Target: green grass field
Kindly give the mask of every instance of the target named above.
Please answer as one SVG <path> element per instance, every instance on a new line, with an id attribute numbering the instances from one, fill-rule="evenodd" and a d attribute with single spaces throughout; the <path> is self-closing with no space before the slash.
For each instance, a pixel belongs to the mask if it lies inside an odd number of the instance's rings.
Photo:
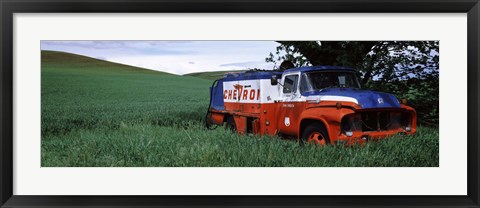
<path id="1" fill-rule="evenodd" d="M 353 147 L 335 146 L 319 147 L 314 145 L 300 146 L 294 141 L 281 139 L 276 137 L 261 137 L 250 135 L 239 135 L 226 131 L 222 128 L 207 130 L 203 125 L 209 97 L 208 88 L 213 81 L 193 76 L 178 76 L 94 59 L 82 56 L 59 52 L 42 51 L 41 105 L 42 167 L 49 167 L 240 167 L 270 167 L 274 166 L 293 167 L 330 167 L 387 166 L 391 167 L 406 166 L 439 166 L 439 142 L 437 129 L 421 127 L 415 136 L 389 138 L 381 141 Z"/>

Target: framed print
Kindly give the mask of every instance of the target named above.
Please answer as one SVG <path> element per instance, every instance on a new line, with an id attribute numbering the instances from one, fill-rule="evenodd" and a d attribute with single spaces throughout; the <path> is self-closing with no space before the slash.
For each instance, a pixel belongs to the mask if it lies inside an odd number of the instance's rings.
<path id="1" fill-rule="evenodd" d="M 2 1 L 1 110 L 1 154 L 0 201 L 2 207 L 99 206 L 159 207 L 180 206 L 294 207 L 431 206 L 479 207 L 478 156 L 478 34 L 479 6 L 477 0 L 465 1 L 342 1 L 338 2 L 318 1 L 299 2 L 289 1 L 188 1 L 127 1 Z"/>

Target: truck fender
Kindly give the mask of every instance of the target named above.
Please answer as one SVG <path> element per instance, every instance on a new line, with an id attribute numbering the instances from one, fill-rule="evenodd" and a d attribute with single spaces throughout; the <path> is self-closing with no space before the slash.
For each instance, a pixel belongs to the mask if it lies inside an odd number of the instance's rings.
<path id="1" fill-rule="evenodd" d="M 340 109 L 329 107 L 322 107 L 318 108 L 310 108 L 301 113 L 299 129 L 297 137 L 300 138 L 306 125 L 312 121 L 316 121 L 320 122 L 324 125 L 327 130 L 331 142 L 335 140 L 335 138 L 339 135 L 340 131 L 341 120 L 345 115 L 350 114 L 355 112 L 351 109 L 347 108 L 340 108 Z"/>
<path id="2" fill-rule="evenodd" d="M 297 139 L 300 139 L 302 136 L 303 132 L 306 127 L 312 123 L 319 123 L 323 124 L 325 128 L 326 128 L 329 135 L 330 135 L 328 123 L 323 118 L 319 117 L 304 117 L 306 118 L 302 118 L 300 122 L 299 129 L 297 135 Z"/>
<path id="3" fill-rule="evenodd" d="M 222 125 L 226 121 L 226 117 L 224 113 L 213 112 L 209 112 L 207 116 L 207 122 L 211 124 Z"/>

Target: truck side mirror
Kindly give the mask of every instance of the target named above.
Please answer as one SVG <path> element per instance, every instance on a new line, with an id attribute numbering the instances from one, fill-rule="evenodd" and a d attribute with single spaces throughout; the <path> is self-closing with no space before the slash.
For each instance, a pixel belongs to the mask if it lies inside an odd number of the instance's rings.
<path id="1" fill-rule="evenodd" d="M 271 79 L 270 82 L 271 80 L 271 85 L 277 85 L 278 84 L 278 80 L 276 76 L 277 75 L 272 75 Z"/>

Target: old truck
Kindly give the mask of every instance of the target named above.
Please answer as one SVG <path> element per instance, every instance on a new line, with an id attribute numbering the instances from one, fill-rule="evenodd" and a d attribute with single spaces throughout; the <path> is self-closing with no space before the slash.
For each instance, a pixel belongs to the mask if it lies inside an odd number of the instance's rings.
<path id="1" fill-rule="evenodd" d="M 414 134 L 416 130 L 416 111 L 411 107 L 406 105 L 406 99 L 401 101 L 391 94 L 361 89 L 354 68 L 333 66 L 314 66 L 310 67 L 293 68 L 282 71 L 251 71 L 227 74 L 222 78 L 215 81 L 210 89 L 210 104 L 206 118 L 207 126 L 218 125 L 223 125 L 227 128 L 242 134 L 250 133 L 262 135 L 279 135 L 286 138 L 295 138 L 302 144 L 310 142 L 322 145 L 344 143 L 342 144 L 362 143 L 369 140 L 379 139 L 396 134 Z"/>

